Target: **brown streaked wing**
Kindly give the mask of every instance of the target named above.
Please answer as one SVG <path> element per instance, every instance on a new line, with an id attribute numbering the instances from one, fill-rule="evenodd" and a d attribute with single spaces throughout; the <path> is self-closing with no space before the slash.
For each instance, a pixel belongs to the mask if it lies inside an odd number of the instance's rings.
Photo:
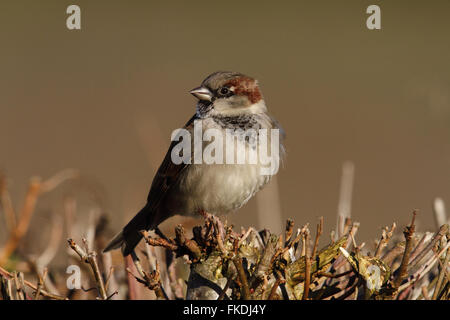
<path id="1" fill-rule="evenodd" d="M 178 180 L 182 171 L 188 166 L 188 164 L 182 163 L 177 165 L 172 162 L 171 157 L 171 153 L 173 148 L 179 141 L 173 141 L 170 146 L 163 161 L 158 170 L 153 180 L 147 199 L 148 205 L 151 210 L 151 212 L 155 212 L 159 205 L 161 201 L 167 192 Z M 196 120 L 198 116 L 194 115 L 185 125 L 183 128 L 188 130 L 193 127 L 194 120 Z"/>

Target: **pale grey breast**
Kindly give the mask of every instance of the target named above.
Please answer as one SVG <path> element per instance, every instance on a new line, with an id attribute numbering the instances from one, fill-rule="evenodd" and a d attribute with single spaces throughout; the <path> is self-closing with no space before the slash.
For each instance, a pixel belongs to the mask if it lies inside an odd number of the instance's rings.
<path id="1" fill-rule="evenodd" d="M 258 130 L 262 128 L 271 129 L 272 124 L 269 117 L 265 115 L 245 115 L 247 116 L 232 119 L 204 118 L 202 124 L 204 130 L 211 128 L 217 129 L 221 132 L 225 140 L 223 154 L 225 163 L 226 149 L 230 142 L 227 138 L 226 129 L 242 129 L 234 132 L 233 138 L 234 152 L 237 152 L 239 145 L 245 152 L 245 161 L 241 164 L 232 163 L 214 164 L 190 164 L 182 174 L 179 181 L 170 192 L 165 202 L 169 206 L 167 210 L 178 210 L 172 214 L 191 215 L 197 215 L 201 210 L 214 214 L 225 214 L 240 208 L 266 184 L 270 181 L 271 175 L 261 175 L 261 166 L 258 158 L 255 164 L 250 163 L 248 156 L 251 149 L 255 149 L 257 137 L 242 130 L 253 129 L 258 135 Z M 203 142 L 203 151 L 208 145 L 213 142 Z M 234 160 L 238 160 L 236 154 Z"/>

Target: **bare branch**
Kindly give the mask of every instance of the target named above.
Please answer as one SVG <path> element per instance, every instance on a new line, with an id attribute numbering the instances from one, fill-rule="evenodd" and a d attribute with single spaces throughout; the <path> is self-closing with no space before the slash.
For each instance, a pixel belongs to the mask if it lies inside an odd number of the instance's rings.
<path id="1" fill-rule="evenodd" d="M 158 298 L 168 300 L 168 298 L 162 288 L 160 280 L 160 274 L 159 265 L 156 261 L 156 268 L 152 273 L 147 273 L 143 268 L 138 257 L 134 251 L 132 251 L 131 256 L 134 264 L 141 278 L 133 275 L 133 276 L 138 282 L 143 284 L 151 290 L 153 290 Z M 130 274 L 131 274 L 131 271 L 127 270 Z"/>
<path id="2" fill-rule="evenodd" d="M 375 254 L 374 256 L 378 258 L 380 257 L 383 250 L 387 245 L 393 234 L 396 228 L 396 226 L 395 221 L 392 225 L 390 231 L 387 226 L 383 229 L 381 238 L 376 249 Z"/>
<path id="3" fill-rule="evenodd" d="M 304 287 L 304 292 L 302 298 L 302 300 L 307 300 L 308 298 L 310 286 L 311 274 L 311 259 L 309 255 L 309 249 L 310 248 L 306 247 L 305 252 L 305 275 L 304 280 L 305 278 Z M 309 232 L 308 230 L 305 234 L 305 243 L 308 243 L 309 237 Z"/>
<path id="4" fill-rule="evenodd" d="M 67 298 L 47 292 L 46 290 L 41 289 L 40 293 L 41 295 L 52 299 L 59 300 L 67 300 Z M 7 279 L 11 279 L 13 278 L 13 274 L 4 269 L 0 266 L 0 275 Z M 28 281 L 24 280 L 24 284 L 35 291 L 37 291 L 37 286 L 32 283 Z"/>
<path id="5" fill-rule="evenodd" d="M 82 239 L 86 247 L 86 250 L 83 249 L 78 245 L 72 239 L 68 239 L 69 246 L 76 252 L 82 261 L 90 265 L 92 272 L 93 272 L 98 291 L 102 300 L 107 300 L 108 296 L 105 288 L 103 278 L 100 272 L 98 265 L 97 259 L 97 255 L 95 251 L 89 251 L 86 239 Z"/>
<path id="6" fill-rule="evenodd" d="M 412 238 L 415 231 L 415 223 L 414 225 L 416 215 L 416 211 L 414 211 L 412 221 L 410 226 L 405 228 L 404 232 L 405 240 L 406 240 L 405 249 L 401 264 L 399 268 L 398 274 L 394 281 L 394 285 L 395 287 L 399 287 L 402 282 L 407 276 L 407 270 L 409 262 L 409 259 L 412 247 Z"/>
<path id="7" fill-rule="evenodd" d="M 446 256 L 440 272 L 439 275 L 435 288 L 432 298 L 434 300 L 436 300 L 441 289 L 441 287 L 445 287 L 443 285 L 444 276 L 446 275 L 447 269 L 447 268 L 449 265 L 450 249 L 447 249 Z"/>

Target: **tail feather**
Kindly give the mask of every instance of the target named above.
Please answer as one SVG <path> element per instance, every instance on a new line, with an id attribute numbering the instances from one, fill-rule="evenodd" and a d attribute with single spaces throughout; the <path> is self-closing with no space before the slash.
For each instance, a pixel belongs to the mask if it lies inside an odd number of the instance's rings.
<path id="1" fill-rule="evenodd" d="M 103 251 L 104 253 L 114 249 L 117 249 L 121 247 L 124 241 L 123 233 L 121 230 L 109 243 Z"/>
<path id="2" fill-rule="evenodd" d="M 149 211 L 147 205 L 144 208 L 140 210 L 136 216 L 124 227 L 122 231 L 117 234 L 109 243 L 103 251 L 106 252 L 115 249 L 122 248 L 122 254 L 125 256 L 129 255 L 134 249 L 143 237 L 140 231 L 143 230 L 149 230 L 151 226 L 149 222 L 151 214 Z"/>

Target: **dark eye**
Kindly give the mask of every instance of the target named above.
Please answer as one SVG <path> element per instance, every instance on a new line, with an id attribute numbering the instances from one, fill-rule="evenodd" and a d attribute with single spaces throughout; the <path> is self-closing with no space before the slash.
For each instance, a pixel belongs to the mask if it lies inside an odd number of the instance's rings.
<path id="1" fill-rule="evenodd" d="M 230 90 L 226 87 L 222 87 L 219 92 L 221 95 L 225 96 L 229 94 L 230 92 Z"/>

